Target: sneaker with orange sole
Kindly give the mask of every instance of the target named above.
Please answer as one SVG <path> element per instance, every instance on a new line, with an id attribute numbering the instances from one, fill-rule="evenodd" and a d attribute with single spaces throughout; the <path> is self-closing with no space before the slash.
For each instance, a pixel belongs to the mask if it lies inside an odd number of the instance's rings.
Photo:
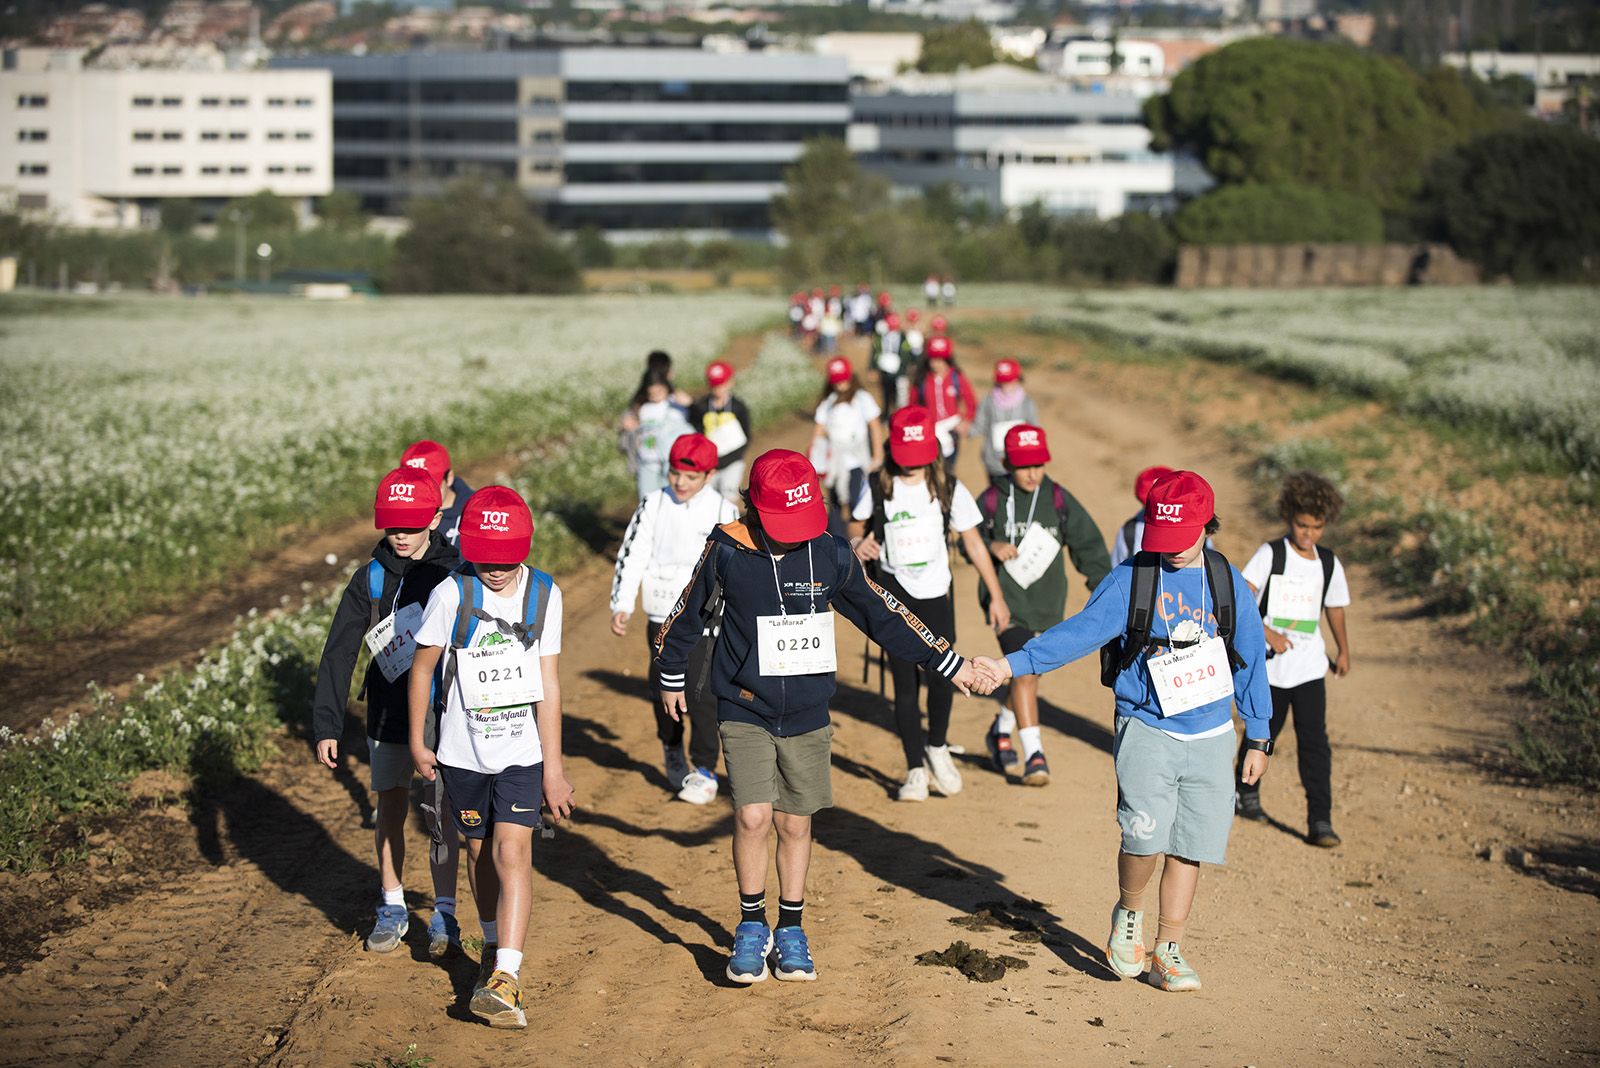
<path id="1" fill-rule="evenodd" d="M 1147 960 L 1147 953 L 1143 941 L 1143 912 L 1129 910 L 1119 904 L 1113 910 L 1111 932 L 1106 949 L 1107 961 L 1114 972 L 1122 978 L 1136 978 L 1144 972 Z"/>
<path id="2" fill-rule="evenodd" d="M 1177 992 L 1201 989 L 1201 982 L 1197 973 L 1182 956 L 1177 943 L 1169 941 L 1157 945 L 1151 956 L 1150 981 L 1159 988 L 1171 992 Z"/>

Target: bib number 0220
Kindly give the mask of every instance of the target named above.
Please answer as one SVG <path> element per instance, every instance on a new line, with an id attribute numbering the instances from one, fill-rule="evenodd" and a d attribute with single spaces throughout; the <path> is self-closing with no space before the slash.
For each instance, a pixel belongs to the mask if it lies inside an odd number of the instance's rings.
<path id="1" fill-rule="evenodd" d="M 829 673 L 836 671 L 836 653 L 834 635 L 834 617 L 831 610 L 785 616 L 757 616 L 757 636 L 759 671 L 762 676 L 793 676 Z"/>

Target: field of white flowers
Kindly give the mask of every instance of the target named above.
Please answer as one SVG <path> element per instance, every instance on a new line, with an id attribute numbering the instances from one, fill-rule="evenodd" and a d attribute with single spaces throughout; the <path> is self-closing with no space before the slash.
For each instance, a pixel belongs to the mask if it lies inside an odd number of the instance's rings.
<path id="1" fill-rule="evenodd" d="M 0 641 L 116 623 L 163 596 L 211 582 L 289 523 L 360 513 L 378 476 L 396 462 L 405 443 L 424 436 L 441 440 L 457 455 L 489 454 L 613 417 L 636 383 L 646 352 L 659 347 L 674 355 L 682 381 L 697 387 L 699 370 L 731 335 L 773 315 L 771 301 L 738 293 L 692 297 L 640 297 L 387 299 L 340 305 L 225 299 L 182 300 L 129 297 L 80 302 L 7 298 L 0 308 L 0 440 L 7 442 L 0 468 Z"/>
<path id="2" fill-rule="evenodd" d="M 1205 291 L 1147 290 L 1084 293 L 1056 305 L 1063 309 L 1040 318 L 1041 323 L 1149 349 L 1189 353 L 1243 363 L 1274 374 L 1391 400 L 1407 409 L 1452 420 L 1485 423 L 1540 440 L 1582 467 L 1600 468 L 1600 298 L 1592 288 L 1491 288 Z"/>

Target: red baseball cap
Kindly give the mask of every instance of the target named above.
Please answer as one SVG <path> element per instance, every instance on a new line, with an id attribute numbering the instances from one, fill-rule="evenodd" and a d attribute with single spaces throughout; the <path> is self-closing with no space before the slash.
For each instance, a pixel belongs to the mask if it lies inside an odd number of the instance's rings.
<path id="1" fill-rule="evenodd" d="M 952 358 L 953 347 L 949 337 L 937 336 L 928 340 L 925 351 L 927 358 L 948 360 Z"/>
<path id="2" fill-rule="evenodd" d="M 401 458 L 400 466 L 407 468 L 421 468 L 426 470 L 436 478 L 442 480 L 451 467 L 450 455 L 444 446 L 434 441 L 425 439 L 414 443 L 405 450 Z"/>
<path id="3" fill-rule="evenodd" d="M 775 539 L 790 543 L 808 541 L 821 535 L 827 529 L 827 510 L 816 471 L 804 455 L 788 450 L 777 449 L 765 453 L 755 460 L 751 468 L 749 498 L 765 530 Z"/>
<path id="4" fill-rule="evenodd" d="M 473 563 L 506 565 L 522 563 L 529 554 L 534 527 L 531 511 L 521 495 L 509 487 L 492 485 L 475 491 L 465 505 L 460 522 L 459 549 L 464 560 Z"/>
<path id="5" fill-rule="evenodd" d="M 878 292 L 877 298 L 877 302 L 881 308 L 887 308 L 891 306 L 892 302 L 891 294 L 887 291 Z"/>
<path id="6" fill-rule="evenodd" d="M 734 375 L 734 369 L 730 364 L 721 360 L 710 363 L 706 370 L 706 378 L 708 385 L 715 387 L 723 384 L 732 379 Z"/>
<path id="7" fill-rule="evenodd" d="M 1040 466 L 1050 461 L 1051 457 L 1044 430 L 1036 425 L 1020 424 L 1008 429 L 1004 441 L 1006 460 L 1014 468 Z"/>
<path id="8" fill-rule="evenodd" d="M 890 455 L 896 465 L 907 470 L 923 467 L 933 463 L 940 457 L 933 416 L 924 406 L 910 405 L 894 412 L 890 419 L 889 438 Z"/>
<path id="9" fill-rule="evenodd" d="M 898 330 L 901 326 L 901 320 L 899 315 L 891 312 L 885 318 L 885 322 L 888 328 L 892 330 Z"/>
<path id="10" fill-rule="evenodd" d="M 919 311 L 914 308 L 907 310 L 906 315 L 907 321 L 914 324 L 919 321 L 920 315 Z"/>
<path id="11" fill-rule="evenodd" d="M 827 381 L 831 385 L 849 381 L 854 373 L 849 361 L 841 357 L 837 357 L 830 360 L 826 366 Z"/>
<path id="12" fill-rule="evenodd" d="M 937 333 L 945 333 L 948 329 L 948 321 L 944 315 L 935 315 L 930 321 L 930 328 Z"/>
<path id="13" fill-rule="evenodd" d="M 682 434 L 673 441 L 669 453 L 669 464 L 671 468 L 684 471 L 710 472 L 716 469 L 719 458 L 718 448 L 704 435 L 696 433 Z"/>
<path id="14" fill-rule="evenodd" d="M 1214 494 L 1211 486 L 1199 475 L 1190 471 L 1177 471 L 1156 481 L 1150 488 L 1146 500 L 1142 549 L 1160 553 L 1176 553 L 1189 549 L 1203 534 L 1205 526 L 1214 516 Z"/>
<path id="15" fill-rule="evenodd" d="M 1144 469 L 1137 475 L 1134 485 L 1134 493 L 1137 499 L 1141 504 L 1145 503 L 1151 488 L 1157 481 L 1174 473 L 1174 469 L 1163 465 L 1155 465 Z"/>
<path id="16" fill-rule="evenodd" d="M 998 384 L 1010 383 L 1021 379 L 1021 367 L 1016 361 L 1009 359 L 1002 359 L 996 362 L 994 369 L 994 381 Z"/>
<path id="17" fill-rule="evenodd" d="M 440 481 L 423 468 L 402 466 L 386 474 L 378 485 L 374 508 L 374 526 L 379 529 L 394 528 L 412 530 L 425 528 L 433 521 L 441 506 Z"/>

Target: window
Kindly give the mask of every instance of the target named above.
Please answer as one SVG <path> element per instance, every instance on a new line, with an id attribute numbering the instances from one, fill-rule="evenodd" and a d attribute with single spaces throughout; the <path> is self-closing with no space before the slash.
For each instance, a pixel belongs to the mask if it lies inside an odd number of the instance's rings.
<path id="1" fill-rule="evenodd" d="M 168 130 L 162 132 L 161 139 L 165 142 L 175 142 L 183 140 L 183 135 L 181 131 Z"/>
<path id="2" fill-rule="evenodd" d="M 182 173 L 182 167 L 177 165 L 166 165 L 161 168 L 161 173 L 166 176 L 180 176 Z"/>
<path id="3" fill-rule="evenodd" d="M 270 97 L 266 102 L 268 107 L 275 108 L 280 108 L 286 106 L 287 102 L 286 98 L 280 97 Z"/>
<path id="4" fill-rule="evenodd" d="M 132 98 L 132 106 L 136 108 L 154 107 L 155 102 L 154 97 L 142 96 Z"/>
<path id="5" fill-rule="evenodd" d="M 266 172 L 270 175 L 280 175 L 286 173 L 286 168 L 282 165 L 269 165 Z"/>
<path id="6" fill-rule="evenodd" d="M 221 131 L 202 131 L 199 136 L 201 141 L 212 142 L 221 141 Z"/>
<path id="7" fill-rule="evenodd" d="M 281 141 L 285 140 L 286 135 L 284 131 L 269 131 L 266 135 L 266 139 L 269 141 Z"/>
<path id="8" fill-rule="evenodd" d="M 214 165 L 206 165 L 201 167 L 200 174 L 207 176 L 219 175 L 222 172 L 220 166 Z"/>
<path id="9" fill-rule="evenodd" d="M 230 165 L 227 172 L 231 175 L 246 175 L 250 172 L 247 165 Z"/>
<path id="10" fill-rule="evenodd" d="M 308 141 L 312 140 L 314 135 L 312 131 L 300 130 L 295 132 L 294 137 L 296 141 Z"/>
<path id="11" fill-rule="evenodd" d="M 134 141 L 139 142 L 146 142 L 153 141 L 155 136 L 153 131 L 135 131 L 132 136 Z"/>
<path id="12" fill-rule="evenodd" d="M 246 141 L 248 136 L 247 131 L 236 131 L 229 131 L 228 136 L 228 141 Z"/>
<path id="13" fill-rule="evenodd" d="M 19 176 L 44 176 L 48 174 L 48 165 L 40 163 L 19 163 L 18 168 L 18 172 Z"/>
<path id="14" fill-rule="evenodd" d="M 309 165 L 297 165 L 294 170 L 296 174 L 309 174 L 313 173 L 313 167 Z"/>
<path id="15" fill-rule="evenodd" d="M 48 102 L 48 97 L 44 95 L 30 94 L 20 94 L 17 99 L 17 106 L 19 109 L 32 108 L 42 108 L 47 106 Z"/>
<path id="16" fill-rule="evenodd" d="M 19 129 L 17 136 L 18 142 L 43 142 L 48 140 L 48 131 L 36 129 L 29 130 Z"/>
<path id="17" fill-rule="evenodd" d="M 133 175 L 137 177 L 149 176 L 154 174 L 154 168 L 150 166 L 135 166 L 132 170 Z"/>
<path id="18" fill-rule="evenodd" d="M 228 106 L 231 108 L 248 106 L 249 101 L 247 97 L 230 97 L 228 100 Z"/>
<path id="19" fill-rule="evenodd" d="M 161 106 L 165 108 L 170 107 L 181 107 L 183 102 L 181 97 L 163 97 L 161 100 Z"/>
<path id="20" fill-rule="evenodd" d="M 534 143 L 552 143 L 559 140 L 559 132 L 551 130 L 539 130 L 534 132 L 532 139 Z"/>
<path id="21" fill-rule="evenodd" d="M 200 100 L 200 106 L 204 108 L 213 108 L 221 106 L 221 98 L 212 96 L 214 97 L 202 97 Z"/>
<path id="22" fill-rule="evenodd" d="M 296 97 L 293 104 L 297 107 L 309 107 L 313 106 L 314 102 L 313 98 L 307 97 Z"/>

